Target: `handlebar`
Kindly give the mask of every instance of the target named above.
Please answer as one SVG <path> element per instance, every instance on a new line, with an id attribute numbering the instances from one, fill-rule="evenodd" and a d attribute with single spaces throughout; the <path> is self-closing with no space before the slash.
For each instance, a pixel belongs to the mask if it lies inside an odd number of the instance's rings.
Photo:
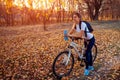
<path id="1" fill-rule="evenodd" d="M 82 40 L 84 38 L 75 37 L 67 36 L 63 36 L 67 38 L 69 37 L 72 41 L 77 40 Z M 65 39 L 65 38 L 64 37 L 64 39 Z"/>
<path id="2" fill-rule="evenodd" d="M 72 41 L 77 40 L 82 40 L 84 38 L 75 37 L 69 36 L 67 35 L 68 31 L 66 30 L 64 30 L 64 40 L 68 41 L 66 40 L 68 40 L 68 36 Z"/>

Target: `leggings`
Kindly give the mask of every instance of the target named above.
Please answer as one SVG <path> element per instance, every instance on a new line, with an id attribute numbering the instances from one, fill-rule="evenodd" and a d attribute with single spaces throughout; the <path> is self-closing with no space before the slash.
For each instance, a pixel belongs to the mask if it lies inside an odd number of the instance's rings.
<path id="1" fill-rule="evenodd" d="M 93 65 L 92 56 L 92 51 L 91 51 L 93 46 L 95 42 L 95 38 L 94 37 L 92 38 L 88 41 L 88 44 L 85 40 L 84 44 L 87 49 L 85 53 L 86 59 L 85 63 L 86 65 L 86 69 L 88 69 L 88 66 L 92 66 Z"/>

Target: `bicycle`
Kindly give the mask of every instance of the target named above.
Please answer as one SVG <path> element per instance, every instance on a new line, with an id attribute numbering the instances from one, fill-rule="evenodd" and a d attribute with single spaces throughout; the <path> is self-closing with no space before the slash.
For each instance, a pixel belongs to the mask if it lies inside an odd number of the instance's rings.
<path id="1" fill-rule="evenodd" d="M 79 40 L 79 39 L 76 39 L 72 37 L 69 38 L 72 40 L 68 46 L 67 50 L 60 52 L 56 57 L 53 62 L 52 71 L 53 69 L 53 74 L 58 77 L 61 77 L 68 76 L 72 70 L 74 65 L 74 57 L 72 53 L 72 49 L 73 50 L 78 54 L 78 60 L 81 61 L 80 67 L 81 66 L 85 66 L 81 63 L 85 62 L 85 51 L 86 49 L 84 45 L 81 46 L 79 45 L 75 42 L 73 41 L 78 40 Z M 94 62 L 97 56 L 97 47 L 94 43 L 94 45 L 92 49 L 92 58 L 93 62 Z M 84 40 L 82 39 L 80 37 L 80 41 L 81 40 Z"/>

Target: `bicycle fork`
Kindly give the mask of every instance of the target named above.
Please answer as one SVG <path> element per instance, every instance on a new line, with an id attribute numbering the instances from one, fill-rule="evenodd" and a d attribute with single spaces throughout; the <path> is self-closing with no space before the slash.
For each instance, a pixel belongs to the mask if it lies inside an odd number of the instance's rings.
<path id="1" fill-rule="evenodd" d="M 67 65 L 70 60 L 71 53 L 71 49 L 69 49 L 68 52 L 68 57 L 66 58 L 67 57 L 64 58 L 66 63 L 64 64 Z"/>

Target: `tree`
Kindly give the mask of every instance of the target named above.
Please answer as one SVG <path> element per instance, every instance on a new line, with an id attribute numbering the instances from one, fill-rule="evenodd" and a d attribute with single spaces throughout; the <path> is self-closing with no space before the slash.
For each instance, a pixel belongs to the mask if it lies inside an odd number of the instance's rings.
<path id="1" fill-rule="evenodd" d="M 84 2 L 85 2 L 87 6 L 87 10 L 91 20 L 98 20 L 99 15 L 101 7 L 102 7 L 102 4 L 104 0 L 84 0 Z"/>
<path id="2" fill-rule="evenodd" d="M 120 9 L 119 5 L 120 7 L 120 1 L 118 0 L 104 0 L 102 4 L 102 6 L 100 10 L 99 17 L 100 20 L 114 20 L 115 18 L 115 20 L 119 19 L 120 15 L 119 13 Z"/>
<path id="3" fill-rule="evenodd" d="M 4 0 L 3 2 L 2 13 L 6 22 L 7 26 L 11 26 L 12 25 L 13 27 L 14 23 L 14 11 L 13 0 Z"/>
<path id="4" fill-rule="evenodd" d="M 42 16 L 41 14 L 42 20 L 42 22 L 44 26 L 43 27 L 44 30 L 46 31 L 47 30 L 46 25 L 47 21 L 48 23 L 51 16 L 52 16 L 54 7 L 55 5 L 54 6 L 55 1 L 51 2 L 53 1 L 50 1 L 52 5 L 50 6 L 52 7 L 48 9 L 47 6 L 47 1 L 45 1 L 45 6 L 43 6 L 47 9 L 42 10 Z M 54 4 L 52 4 L 52 3 L 53 3 Z"/>

